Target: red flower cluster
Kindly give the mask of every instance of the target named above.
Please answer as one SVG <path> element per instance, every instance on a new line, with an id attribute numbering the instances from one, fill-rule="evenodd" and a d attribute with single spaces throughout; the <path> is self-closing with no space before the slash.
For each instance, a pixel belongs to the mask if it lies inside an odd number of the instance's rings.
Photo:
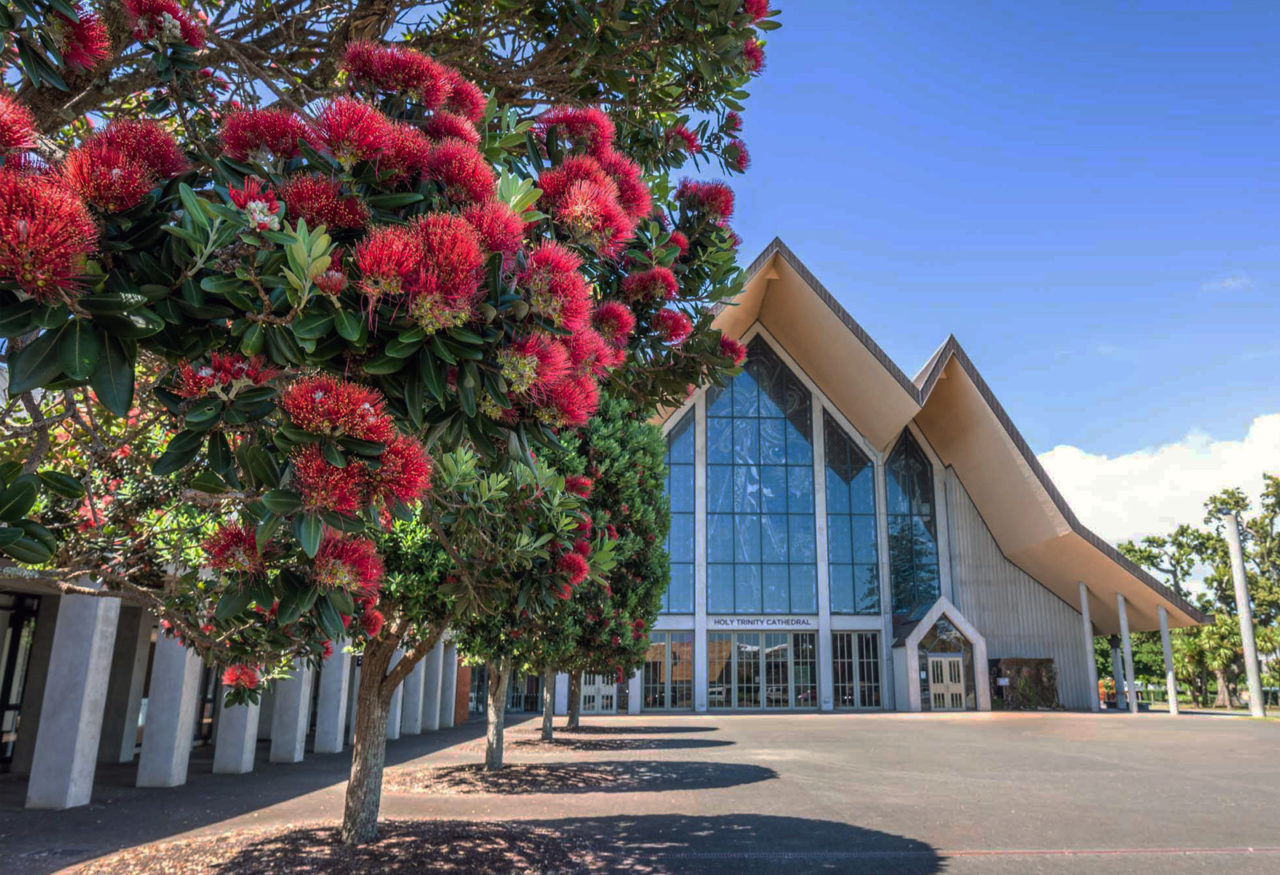
<path id="1" fill-rule="evenodd" d="M 436 182 L 451 201 L 462 204 L 473 203 L 482 203 L 493 198 L 497 183 L 493 168 L 473 144 L 457 139 L 446 139 L 432 147 L 426 155 L 422 172 L 423 178 Z"/>
<path id="2" fill-rule="evenodd" d="M 251 666 L 240 664 L 228 666 L 223 672 L 221 681 L 224 686 L 246 689 L 256 689 L 260 681 L 258 671 Z"/>
<path id="3" fill-rule="evenodd" d="M 727 146 L 725 152 L 725 156 L 731 166 L 740 172 L 745 172 L 750 165 L 750 157 L 745 143 L 739 139 L 734 139 Z"/>
<path id="4" fill-rule="evenodd" d="M 588 576 L 590 572 L 588 560 L 576 552 L 570 552 L 559 555 L 556 562 L 558 571 L 566 575 L 570 587 L 580 585 Z"/>
<path id="5" fill-rule="evenodd" d="M 674 299 L 678 293 L 678 282 L 673 272 L 667 267 L 657 266 L 641 272 L 630 274 L 624 278 L 620 286 L 621 293 L 633 302 L 664 300 Z"/>
<path id="6" fill-rule="evenodd" d="M 221 134 L 225 156 L 237 161 L 250 160 L 266 164 L 269 160 L 287 160 L 299 155 L 299 141 L 306 139 L 308 131 L 304 122 L 289 110 L 277 109 L 235 111 L 226 116 Z"/>
<path id="7" fill-rule="evenodd" d="M 707 214 L 717 225 L 724 227 L 733 214 L 734 206 L 734 193 L 725 183 L 696 181 L 687 179 L 681 182 L 676 192 L 676 199 L 686 206 Z"/>
<path id="8" fill-rule="evenodd" d="M 347 45 L 340 68 L 347 73 L 350 83 L 360 90 L 376 93 L 399 93 L 411 96 L 429 110 L 439 109 L 451 95 L 454 86 L 450 69 L 421 53 L 406 47 L 381 45 L 367 41 L 357 41 Z"/>
<path id="9" fill-rule="evenodd" d="M 296 381 L 282 393 L 281 406 L 294 426 L 311 434 L 329 437 L 351 437 L 372 442 L 389 443 L 396 433 L 394 425 L 385 411 L 382 397 L 375 389 L 344 381 L 325 374 Z"/>
<path id="10" fill-rule="evenodd" d="M 264 572 L 263 558 L 258 548 L 254 528 L 242 523 L 223 525 L 202 542 L 202 548 L 208 558 L 208 566 L 221 572 L 234 572 L 245 575 L 255 575 Z"/>
<path id="11" fill-rule="evenodd" d="M 11 281 L 42 304 L 50 305 L 69 300 L 77 289 L 88 257 L 97 247 L 98 229 L 84 204 L 56 180 L 43 176 L 30 175 L 7 167 L 0 168 L 0 276 Z"/>
<path id="12" fill-rule="evenodd" d="M 667 245 L 676 247 L 678 251 L 676 258 L 678 260 L 684 256 L 687 252 L 689 247 L 689 241 L 684 233 L 677 231 L 672 231 L 668 237 Z"/>
<path id="13" fill-rule="evenodd" d="M 569 475 L 565 477 L 565 490 L 583 498 L 587 498 L 591 495 L 593 484 L 592 478 L 580 475 Z"/>
<path id="14" fill-rule="evenodd" d="M 420 444 L 412 438 L 404 435 L 397 435 L 387 446 L 379 458 L 380 466 L 370 471 L 369 478 L 370 490 L 376 500 L 388 505 L 397 502 L 408 505 L 420 499 L 430 486 L 433 469 L 433 462 Z"/>
<path id="15" fill-rule="evenodd" d="M 743 12 L 751 17 L 753 22 L 757 22 L 768 16 L 769 12 L 769 0 L 744 0 L 742 10 Z"/>
<path id="16" fill-rule="evenodd" d="M 267 366 L 264 359 L 258 355 L 248 360 L 241 355 L 213 352 L 210 364 L 200 365 L 184 362 L 179 367 L 172 391 L 181 397 L 188 398 L 203 397 L 214 391 L 221 397 L 230 398 L 240 387 L 265 385 L 280 374 L 278 370 Z"/>
<path id="17" fill-rule="evenodd" d="M 354 516 L 368 504 L 368 485 L 367 468 L 359 464 L 349 463 L 340 469 L 325 459 L 319 446 L 315 444 L 305 444 L 293 449 L 290 455 L 293 472 L 294 485 L 302 497 L 304 507 L 310 511 L 329 511 Z"/>
<path id="18" fill-rule="evenodd" d="M 95 13 L 85 11 L 82 3 L 74 2 L 73 7 L 77 15 L 75 21 L 57 11 L 54 15 L 61 37 L 59 46 L 63 61 L 70 69 L 84 71 L 91 70 L 110 54 L 110 38 L 106 27 L 101 18 Z"/>
<path id="19" fill-rule="evenodd" d="M 106 213 L 124 212 L 138 205 L 157 184 L 184 171 L 188 167 L 186 159 L 174 138 L 157 123 L 147 120 L 115 120 L 101 132 L 67 154 L 61 167 L 61 177 L 83 200 Z"/>
<path id="20" fill-rule="evenodd" d="M 229 190 L 229 196 L 233 204 L 246 213 L 252 226 L 257 230 L 278 229 L 280 225 L 280 205 L 274 192 L 268 187 L 264 187 L 256 177 L 247 177 L 239 190 L 233 186 Z"/>
<path id="21" fill-rule="evenodd" d="M 592 318 L 594 327 L 607 342 L 620 349 L 624 349 L 636 323 L 635 317 L 627 306 L 617 301 L 606 301 L 597 307 Z"/>
<path id="22" fill-rule="evenodd" d="M 513 343 L 509 348 L 500 352 L 501 373 L 512 393 L 530 395 L 536 404 L 545 402 L 552 388 L 569 374 L 571 367 L 568 350 L 559 339 L 540 333 L 534 333 Z"/>
<path id="23" fill-rule="evenodd" d="M 331 531 L 326 533 L 314 561 L 314 579 L 317 586 L 324 591 L 340 589 L 356 595 L 372 597 L 378 594 L 385 571 L 383 564 L 372 541 L 358 537 L 346 537 Z"/>
<path id="24" fill-rule="evenodd" d="M 559 244 L 547 242 L 540 245 L 530 253 L 525 269 L 518 278 L 519 284 L 528 291 L 532 310 L 558 327 L 575 333 L 584 327 L 591 311 L 591 290 L 579 270 L 582 264 L 581 259 L 569 250 Z"/>
<path id="25" fill-rule="evenodd" d="M 361 626 L 367 637 L 372 638 L 376 638 L 381 631 L 385 623 L 385 619 L 382 613 L 377 609 L 373 607 L 368 607 L 363 612 L 360 620 Z"/>
<path id="26" fill-rule="evenodd" d="M 726 133 L 737 133 L 741 131 L 742 127 L 742 120 L 740 114 L 735 111 L 729 111 L 725 117 L 723 129 Z"/>
<path id="27" fill-rule="evenodd" d="M 732 360 L 734 366 L 741 366 L 745 360 L 747 355 L 747 350 L 745 346 L 735 339 L 727 336 L 722 336 L 720 340 L 719 347 L 721 355 L 725 356 Z"/>
<path id="28" fill-rule="evenodd" d="M 432 140 L 456 139 L 473 146 L 478 146 L 481 140 L 480 136 L 474 124 L 467 118 L 457 114 L 443 111 L 437 111 L 423 123 L 423 132 Z"/>
<path id="29" fill-rule="evenodd" d="M 177 0 L 123 0 L 123 4 L 133 23 L 133 37 L 139 41 L 152 41 L 173 44 L 183 43 L 196 50 L 204 46 L 204 27 L 196 18 L 185 11 Z"/>
<path id="30" fill-rule="evenodd" d="M 543 113 L 535 123 L 534 130 L 536 138 L 544 144 L 551 128 L 555 127 L 557 135 L 569 141 L 573 148 L 595 155 L 611 151 L 615 134 L 613 123 L 604 111 L 595 107 L 580 108 L 572 107 L 555 107 Z"/>
<path id="31" fill-rule="evenodd" d="M 702 150 L 702 145 L 700 140 L 696 133 L 687 127 L 684 123 L 676 125 L 667 131 L 666 137 L 669 142 L 674 139 L 679 139 L 683 142 L 684 150 L 691 154 L 699 154 Z"/>
<path id="32" fill-rule="evenodd" d="M 692 324 L 689 316 L 682 311 L 665 308 L 657 313 L 655 318 L 656 326 L 666 341 L 673 345 L 679 345 L 687 339 L 692 330 Z"/>
<path id="33" fill-rule="evenodd" d="M 0 155 L 7 155 L 11 152 L 27 150 L 33 147 L 35 143 L 34 127 L 35 121 L 29 109 L 10 95 L 0 92 Z"/>
<path id="34" fill-rule="evenodd" d="M 347 230 L 363 228 L 368 220 L 370 212 L 357 196 L 343 196 L 341 182 L 325 176 L 299 175 L 290 178 L 281 187 L 280 195 L 292 220 L 303 219 L 313 229 L 322 225 L 331 230 Z"/>
<path id="35" fill-rule="evenodd" d="M 523 219 L 515 214 L 506 204 L 496 200 L 492 200 L 484 203 L 470 206 L 463 213 L 463 218 L 473 226 L 486 250 L 504 255 L 504 261 L 517 253 L 523 244 L 525 223 Z"/>
<path id="36" fill-rule="evenodd" d="M 753 39 L 749 39 L 744 43 L 743 54 L 748 71 L 753 74 L 761 72 L 764 66 L 764 53 L 763 48 L 757 40 Z"/>

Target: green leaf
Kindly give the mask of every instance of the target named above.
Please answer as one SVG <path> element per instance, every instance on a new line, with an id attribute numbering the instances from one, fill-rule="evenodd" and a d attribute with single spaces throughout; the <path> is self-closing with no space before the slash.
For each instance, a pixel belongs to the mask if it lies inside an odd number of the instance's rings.
<path id="1" fill-rule="evenodd" d="M 90 384 L 100 402 L 116 416 L 126 417 L 133 405 L 134 393 L 134 364 L 133 357 L 124 342 L 108 334 L 104 339 L 96 368 L 90 378 Z"/>
<path id="2" fill-rule="evenodd" d="M 33 342 L 12 354 L 9 360 L 9 395 L 15 395 L 48 385 L 58 378 L 62 371 L 61 359 L 58 353 L 58 345 L 64 329 L 56 331 L 47 331 L 37 337 Z"/>
<path id="3" fill-rule="evenodd" d="M 204 442 L 204 433 L 183 430 L 176 435 L 169 443 L 164 452 L 155 462 L 152 467 L 152 473 L 158 476 L 174 473 L 189 464 L 195 457 Z"/>
<path id="4" fill-rule="evenodd" d="M 23 518 L 34 504 L 38 496 L 38 481 L 33 477 L 25 476 L 19 478 L 0 494 L 0 519 L 9 522 L 15 522 Z"/>
<path id="5" fill-rule="evenodd" d="M 21 529 L 10 527 L 0 527 L 0 550 L 24 537 Z"/>
<path id="6" fill-rule="evenodd" d="M 244 612 L 253 600 L 252 592 L 246 587 L 242 587 L 225 592 L 219 600 L 215 612 L 215 619 L 220 620 L 228 620 Z"/>
<path id="7" fill-rule="evenodd" d="M 270 542 L 278 530 L 281 523 L 281 517 L 274 514 L 268 513 L 257 526 L 255 533 L 255 542 L 260 554 Z M 269 604 L 270 600 L 259 602 Z"/>
<path id="8" fill-rule="evenodd" d="M 386 450 L 386 444 L 380 442 L 363 440 L 350 437 L 339 438 L 340 445 L 346 449 L 363 456 L 378 457 Z"/>
<path id="9" fill-rule="evenodd" d="M 85 495 L 85 490 L 80 480 L 70 475 L 55 471 L 44 471 L 37 474 L 48 490 L 64 498 L 71 499 L 79 499 Z"/>
<path id="10" fill-rule="evenodd" d="M 0 337 L 6 338 L 19 336 L 27 333 L 35 327 L 35 313 L 37 306 L 33 299 L 16 302 L 5 301 L 0 308 Z"/>
<path id="11" fill-rule="evenodd" d="M 337 613 L 349 616 L 353 615 L 355 608 L 353 598 L 349 592 L 343 589 L 336 589 L 331 591 L 327 595 L 327 599 L 331 604 Z"/>
<path id="12" fill-rule="evenodd" d="M 206 469 L 196 474 L 190 482 L 191 487 L 201 492 L 209 494 L 220 494 L 226 492 L 229 488 L 225 481 L 214 471 Z"/>
<path id="13" fill-rule="evenodd" d="M 101 342 L 88 321 L 74 318 L 63 330 L 58 345 L 58 350 L 62 371 L 69 377 L 76 380 L 87 380 L 95 369 L 101 349 Z"/>
<path id="14" fill-rule="evenodd" d="M 193 223 L 202 229 L 208 231 L 210 222 L 200 204 L 200 200 L 186 183 L 180 183 L 178 189 L 180 198 L 182 202 L 186 216 L 190 218 Z"/>
<path id="15" fill-rule="evenodd" d="M 0 546 L 0 550 L 20 562 L 28 564 L 42 564 L 52 559 L 53 551 L 46 545 L 28 536 L 24 535 L 17 540 L 9 544 Z"/>
<path id="16" fill-rule="evenodd" d="M 314 558 L 319 549 L 323 533 L 323 522 L 321 516 L 315 513 L 308 513 L 294 518 L 294 532 L 303 550 L 309 558 Z"/>
<path id="17" fill-rule="evenodd" d="M 319 594 L 317 590 L 310 587 L 290 586 L 281 598 L 277 614 L 277 621 L 282 625 L 287 625 L 297 621 L 300 616 L 312 606 Z"/>
<path id="18" fill-rule="evenodd" d="M 338 611 L 332 602 L 332 592 L 324 598 L 318 599 L 315 603 L 315 611 L 316 617 L 325 633 L 332 639 L 337 639 L 343 637 L 344 627 Z"/>
<path id="19" fill-rule="evenodd" d="M 291 490 L 279 489 L 274 489 L 265 493 L 262 497 L 263 504 L 273 513 L 285 515 L 295 512 L 302 507 L 301 495 Z"/>
<path id="20" fill-rule="evenodd" d="M 340 311 L 335 314 L 335 325 L 340 336 L 345 340 L 354 342 L 359 337 L 362 325 L 357 316 L 346 311 Z"/>

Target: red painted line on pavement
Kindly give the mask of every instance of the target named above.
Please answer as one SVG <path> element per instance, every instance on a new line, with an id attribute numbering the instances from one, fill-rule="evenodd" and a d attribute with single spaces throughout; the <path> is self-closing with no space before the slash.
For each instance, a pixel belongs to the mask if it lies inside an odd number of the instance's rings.
<path id="1" fill-rule="evenodd" d="M 1280 847 L 1245 847 L 1243 848 L 1132 848 L 1110 849 L 981 849 L 959 850 L 937 850 L 936 854 L 943 857 L 1020 856 L 1101 856 L 1115 855 L 1119 856 L 1158 855 L 1233 855 L 1256 854 L 1280 854 Z"/>

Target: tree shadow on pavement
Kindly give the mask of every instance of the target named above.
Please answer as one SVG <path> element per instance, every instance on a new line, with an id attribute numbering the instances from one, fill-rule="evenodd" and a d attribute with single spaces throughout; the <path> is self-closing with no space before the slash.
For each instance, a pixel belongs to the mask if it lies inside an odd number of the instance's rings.
<path id="1" fill-rule="evenodd" d="M 659 726 L 642 725 L 638 726 L 624 725 L 612 725 L 608 726 L 592 725 L 581 725 L 575 728 L 557 726 L 554 731 L 558 733 L 589 734 L 658 735 L 712 732 L 719 730 L 717 726 L 695 726 L 681 725 Z"/>
<path id="2" fill-rule="evenodd" d="M 431 768 L 399 768 L 386 771 L 383 790 L 394 792 L 415 792 L 449 794 L 501 794 L 505 795 L 656 792 L 723 788 L 766 781 L 778 776 L 773 769 L 753 764 L 631 760 L 539 763 L 510 763 L 498 772 L 485 771 L 481 765 L 472 763 Z"/>
<path id="3" fill-rule="evenodd" d="M 518 739 L 514 742 L 513 747 L 535 749 L 577 751 L 661 750 L 727 747 L 735 743 L 727 740 L 695 738 L 691 739 L 673 738 L 558 738 L 548 742 L 535 737 Z"/>
<path id="4" fill-rule="evenodd" d="M 833 821 L 745 814 L 712 816 L 652 815 L 507 822 L 397 821 L 381 823 L 378 842 L 351 850 L 336 844 L 335 828 L 297 828 L 283 833 L 225 836 L 220 858 L 207 858 L 206 871 L 238 875 L 311 872 L 338 873 L 374 871 L 382 873 L 527 871 L 578 873 L 630 872 L 645 875 L 690 872 L 891 872 L 900 875 L 931 875 L 942 871 L 944 860 L 928 843 Z M 167 871 L 194 872 L 202 857 L 200 844 L 215 846 L 216 839 L 198 843 L 174 843 L 162 857 L 165 846 L 151 846 L 148 858 L 132 857 L 133 872 Z M 123 868 L 88 868 L 89 872 L 125 872 Z"/>

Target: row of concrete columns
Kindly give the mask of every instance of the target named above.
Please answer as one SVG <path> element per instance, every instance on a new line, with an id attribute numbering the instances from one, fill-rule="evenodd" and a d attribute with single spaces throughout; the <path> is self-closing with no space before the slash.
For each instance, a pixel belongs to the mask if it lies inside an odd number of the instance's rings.
<path id="1" fill-rule="evenodd" d="M 175 787 L 186 782 L 201 690 L 202 662 L 173 638 L 158 636 L 152 656 L 150 643 L 155 621 L 138 608 L 122 608 L 118 600 L 84 596 L 42 597 L 37 619 L 12 766 L 15 772 L 29 774 L 27 807 L 61 809 L 89 803 L 97 762 L 126 763 L 134 759 L 149 654 L 151 673 L 136 781 L 140 787 Z M 315 753 L 339 753 L 354 727 L 354 710 L 359 671 L 350 653 L 335 652 L 321 667 L 318 685 L 311 667 L 298 665 L 292 677 L 276 683 L 259 704 L 219 708 L 216 725 L 213 771 L 224 775 L 252 772 L 258 739 L 270 739 L 269 762 L 294 764 L 304 758 L 314 703 L 316 719 Z M 457 646 L 442 641 L 417 665 L 396 693 L 387 732 L 389 740 L 454 725 Z"/>
<path id="2" fill-rule="evenodd" d="M 1131 716 L 1139 713 L 1127 603 L 1122 593 L 1116 594 L 1120 634 L 1112 639 L 1111 662 L 1118 707 L 1123 695 L 1124 707 Z M 1094 649 L 1094 630 L 1091 618 L 1088 586 L 1083 582 L 1079 582 L 1079 594 L 1088 677 L 1091 689 L 1091 710 L 1096 712 L 1101 710 L 1098 688 L 1097 666 Z M 1166 609 L 1162 605 L 1158 607 L 1170 713 L 1178 715 L 1177 689 Z"/>

